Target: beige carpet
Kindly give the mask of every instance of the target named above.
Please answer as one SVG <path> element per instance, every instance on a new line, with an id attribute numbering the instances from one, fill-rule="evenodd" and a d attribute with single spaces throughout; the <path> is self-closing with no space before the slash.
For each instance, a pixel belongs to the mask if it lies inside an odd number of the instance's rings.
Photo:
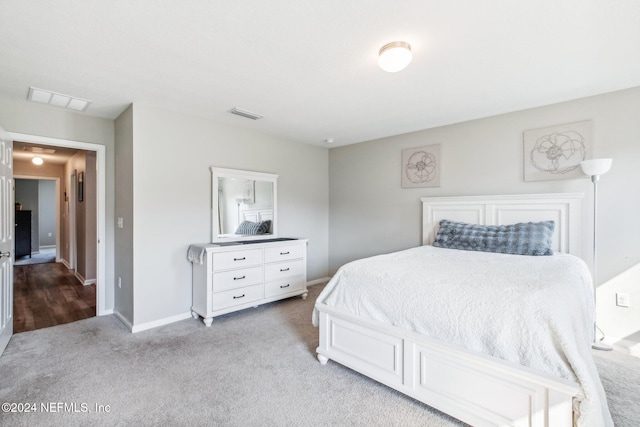
<path id="1" fill-rule="evenodd" d="M 333 362 L 323 367 L 314 356 L 319 334 L 310 321 L 313 304 L 323 285 L 310 287 L 310 297 L 305 301 L 295 298 L 216 318 L 210 328 L 192 319 L 131 335 L 114 316 L 97 317 L 69 324 L 15 335 L 0 360 L 0 402 L 33 403 L 38 411 L 31 413 L 0 413 L 0 425 L 23 426 L 156 426 L 201 426 L 460 426 L 459 422 Z M 640 410 L 635 400 L 640 394 L 640 359 L 617 353 L 601 353 L 596 356 L 616 426 L 640 426 Z M 43 413 L 42 405 L 50 410 Z"/>

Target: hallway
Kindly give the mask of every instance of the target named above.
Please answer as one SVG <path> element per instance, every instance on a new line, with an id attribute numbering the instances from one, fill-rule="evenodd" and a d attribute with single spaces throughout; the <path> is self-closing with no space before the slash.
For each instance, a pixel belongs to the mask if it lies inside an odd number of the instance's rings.
<path id="1" fill-rule="evenodd" d="M 96 284 L 83 286 L 74 275 L 72 271 L 68 270 L 62 263 L 45 263 L 43 264 L 21 265 L 14 266 L 14 333 L 18 333 L 58 325 L 88 318 L 96 315 Z"/>

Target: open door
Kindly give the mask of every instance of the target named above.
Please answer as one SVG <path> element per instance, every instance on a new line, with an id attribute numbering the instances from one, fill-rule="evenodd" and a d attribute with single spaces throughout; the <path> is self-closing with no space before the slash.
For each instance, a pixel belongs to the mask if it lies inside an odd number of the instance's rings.
<path id="1" fill-rule="evenodd" d="M 13 333 L 13 263 L 14 229 L 13 174 L 12 166 L 13 162 L 13 142 L 4 130 L 0 127 L 0 356 L 3 353 Z"/>

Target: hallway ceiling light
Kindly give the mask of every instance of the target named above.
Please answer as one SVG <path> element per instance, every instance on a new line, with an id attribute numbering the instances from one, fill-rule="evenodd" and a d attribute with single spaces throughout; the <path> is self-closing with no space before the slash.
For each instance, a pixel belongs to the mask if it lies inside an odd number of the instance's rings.
<path id="1" fill-rule="evenodd" d="M 32 163 L 36 165 L 42 165 L 44 162 L 42 157 L 36 156 L 32 158 Z"/>
<path id="2" fill-rule="evenodd" d="M 385 45 L 380 49 L 379 54 L 378 63 L 381 69 L 387 72 L 397 72 L 402 70 L 411 62 L 412 58 L 411 46 L 407 42 L 399 41 L 395 41 Z"/>
<path id="3" fill-rule="evenodd" d="M 30 101 L 52 105 L 69 109 L 76 111 L 86 111 L 92 102 L 87 100 L 46 90 L 33 87 L 29 87 L 28 100 Z"/>

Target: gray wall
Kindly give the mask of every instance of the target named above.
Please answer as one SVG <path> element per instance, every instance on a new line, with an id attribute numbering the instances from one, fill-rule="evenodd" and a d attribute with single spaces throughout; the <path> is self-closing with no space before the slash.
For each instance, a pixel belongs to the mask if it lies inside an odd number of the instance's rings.
<path id="1" fill-rule="evenodd" d="M 640 87 L 627 90 L 406 134 L 348 146 L 332 148 L 330 152 L 330 237 L 329 263 L 332 274 L 344 263 L 362 257 L 416 246 L 421 243 L 421 212 L 420 197 L 435 196 L 563 192 L 578 192 L 586 194 L 583 201 L 583 258 L 591 260 L 591 251 L 593 187 L 589 179 L 523 182 L 523 131 L 584 120 L 593 120 L 593 158 L 613 157 L 613 166 L 610 172 L 602 177 L 599 186 L 599 235 L 598 262 L 599 284 L 613 278 L 640 262 L 637 243 L 640 239 L 640 227 L 634 226 L 640 214 L 640 192 L 636 190 L 640 179 L 640 169 L 637 165 L 640 155 Z M 400 182 L 401 149 L 441 143 L 442 149 L 441 187 L 437 188 L 401 189 Z M 640 313 L 640 303 L 628 309 L 616 308 L 614 298 L 599 299 L 598 312 L 607 314 L 601 320 L 606 323 L 625 310 Z"/>
<path id="2" fill-rule="evenodd" d="M 123 184 L 123 191 L 127 192 L 126 183 L 133 183 L 133 193 L 120 196 L 120 185 L 116 202 L 116 215 L 125 217 L 125 229 L 117 232 L 118 250 L 133 255 L 133 295 L 123 296 L 123 302 L 134 299 L 134 326 L 188 313 L 191 305 L 191 265 L 186 259 L 188 244 L 211 241 L 211 166 L 278 173 L 278 235 L 309 238 L 308 280 L 323 278 L 328 274 L 328 149 L 287 141 L 248 130 L 219 125 L 206 121 L 144 106 L 133 105 L 132 119 L 121 116 L 116 122 L 118 167 L 117 182 Z M 132 144 L 133 176 L 120 169 L 120 151 L 126 157 Z M 116 276 L 130 274 L 128 265 L 116 269 Z M 127 217 L 132 212 L 133 222 Z M 133 240 L 129 241 L 131 231 Z"/>
<path id="3" fill-rule="evenodd" d="M 132 326 L 134 322 L 133 291 L 133 272 L 134 268 L 133 249 L 133 121 L 133 106 L 129 106 L 115 121 L 115 156 L 116 160 L 115 199 L 115 210 L 116 224 L 119 217 L 123 219 L 124 228 L 115 228 L 115 311 L 121 315 Z M 117 287 L 119 278 L 121 287 Z"/>
<path id="4" fill-rule="evenodd" d="M 75 207 L 76 233 L 76 273 L 86 282 L 92 283 L 96 280 L 97 238 L 97 208 L 96 163 L 96 156 L 95 152 L 80 150 L 65 164 L 65 180 L 67 188 L 71 185 L 75 186 L 75 200 L 70 205 Z M 83 172 L 83 201 L 79 200 L 78 194 L 79 188 L 77 181 Z M 73 174 L 76 178 L 76 182 L 72 184 L 70 179 Z M 68 260 L 70 255 L 68 250 L 63 252 Z M 108 287 L 112 286 L 109 282 Z"/>
<path id="5" fill-rule="evenodd" d="M 97 181 L 97 157 L 96 152 L 86 152 L 85 163 L 85 168 L 84 197 L 83 208 L 85 212 L 85 225 L 84 232 L 85 238 L 86 254 L 84 276 L 86 280 L 97 280 Z"/>
<path id="6" fill-rule="evenodd" d="M 56 184 L 54 180 L 38 180 L 39 192 L 39 243 L 40 247 L 51 247 L 56 245 Z"/>

